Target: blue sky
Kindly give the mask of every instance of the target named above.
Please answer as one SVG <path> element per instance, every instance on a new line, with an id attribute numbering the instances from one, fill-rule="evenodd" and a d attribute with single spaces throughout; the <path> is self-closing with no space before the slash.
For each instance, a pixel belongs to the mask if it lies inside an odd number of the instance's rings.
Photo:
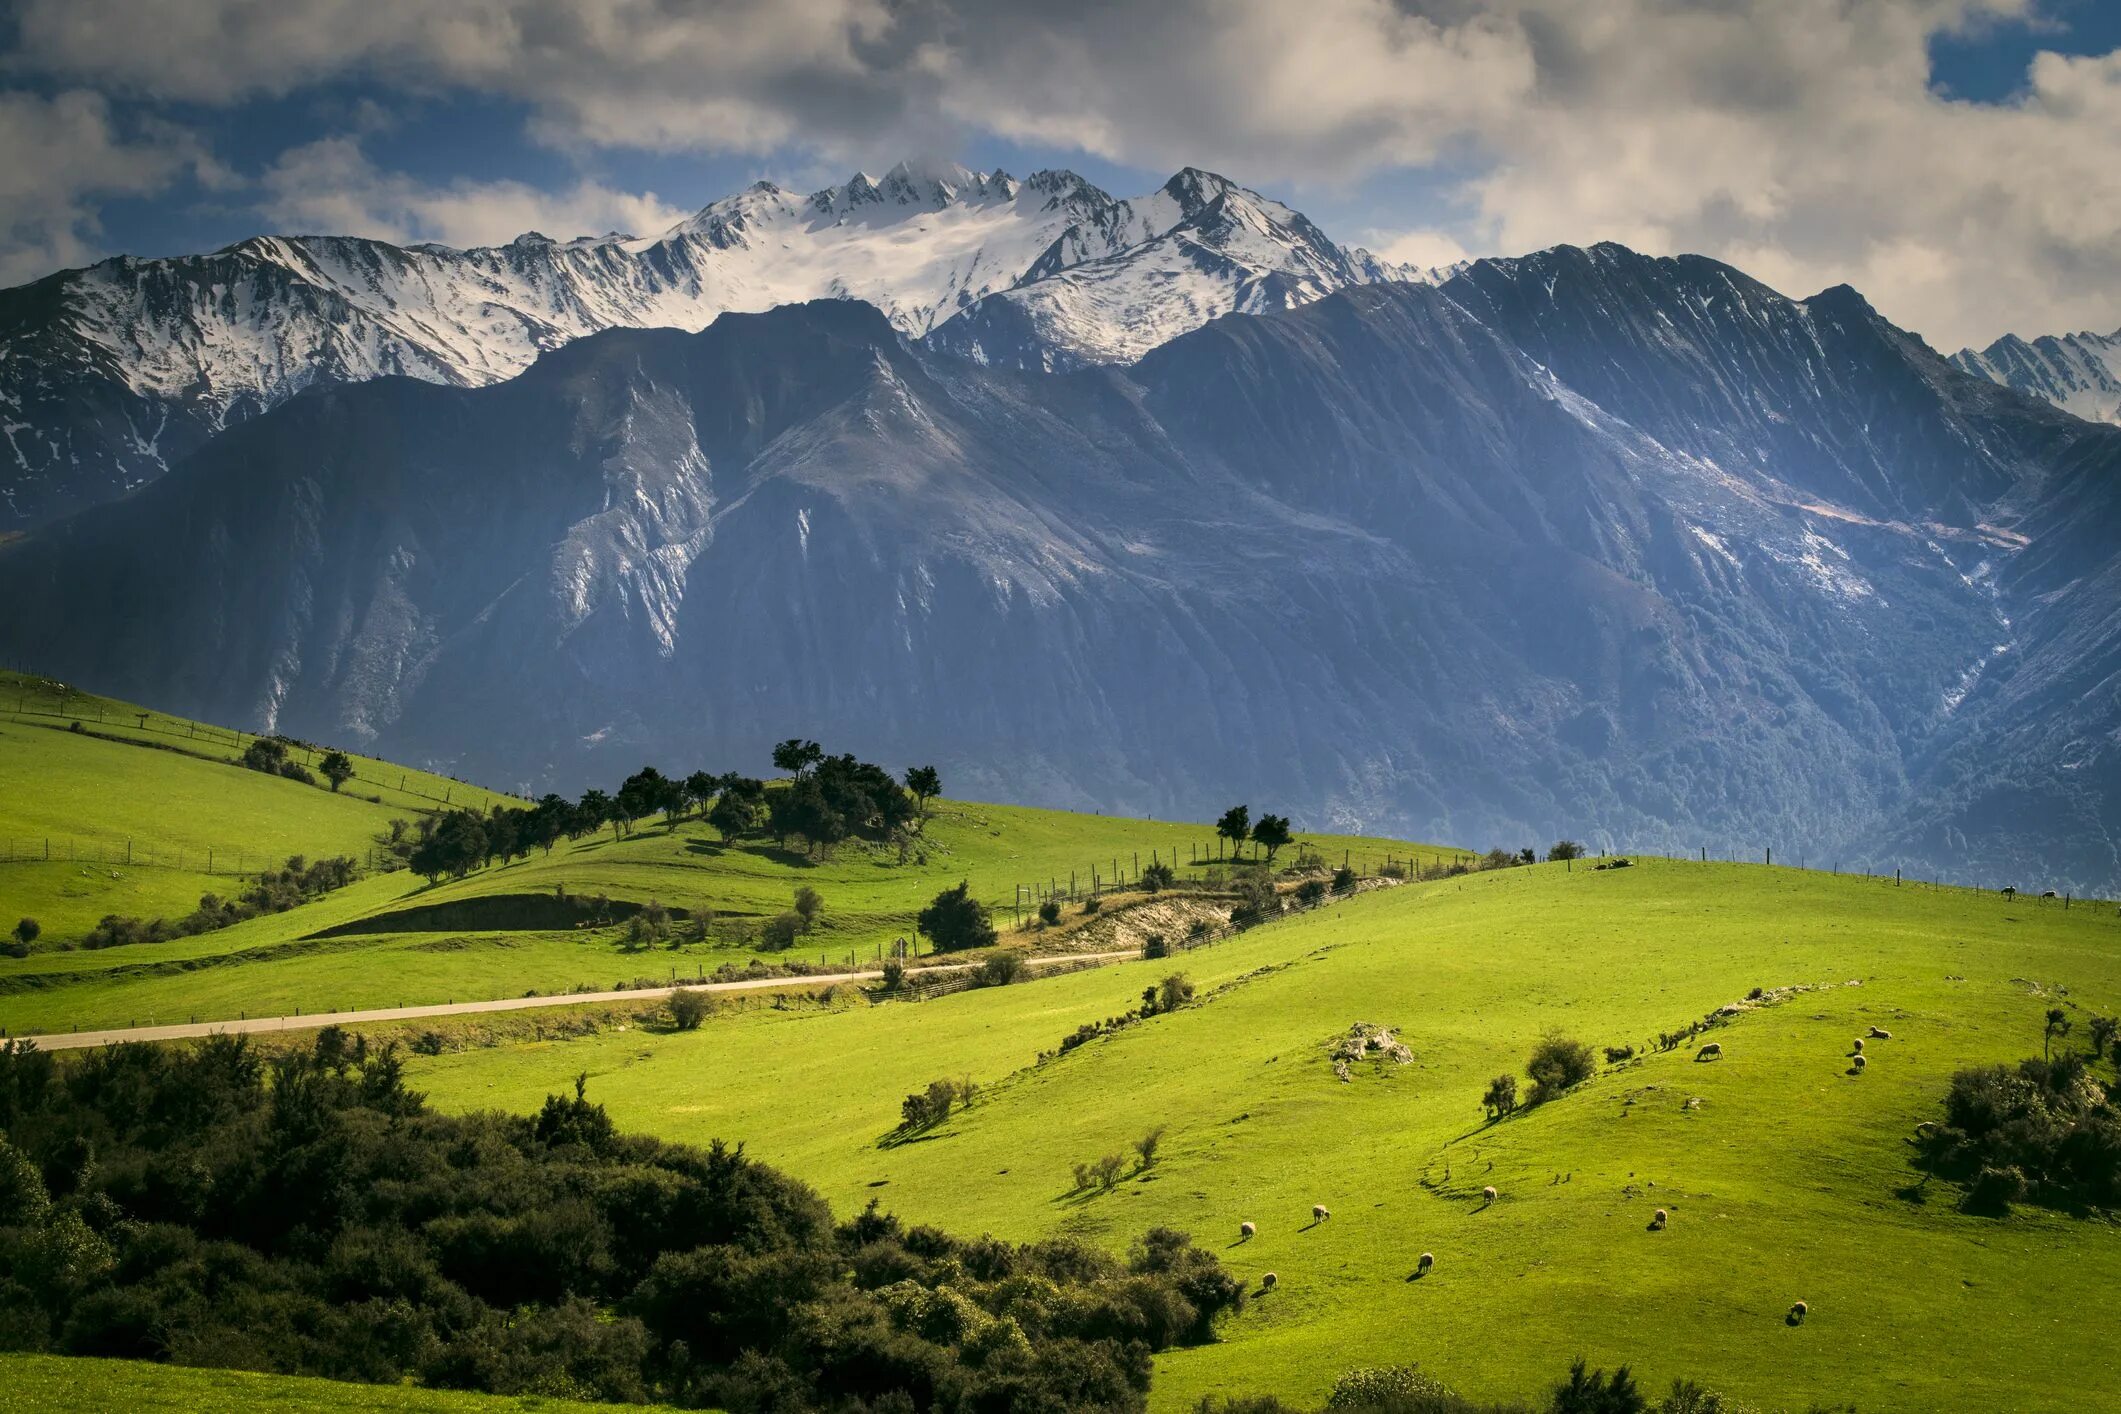
<path id="1" fill-rule="evenodd" d="M 1181 164 L 1208 166 L 1301 207 L 1337 238 L 1423 262 L 1600 239 L 1718 255 L 1797 295 L 1844 279 L 1940 345 L 2121 322 L 2121 3 L 2017 0 L 1491 0 L 1169 0 L 1156 6 L 1097 0 L 1061 7 L 1029 0 L 478 0 L 458 8 L 397 0 L 186 0 L 14 0 L 0 68 L 0 144 L 25 156 L 0 178 L 0 280 L 11 283 L 113 253 L 168 255 L 211 248 L 263 231 L 332 229 L 393 239 L 504 240 L 529 225 L 561 237 L 623 226 L 641 233 L 763 176 L 806 189 L 910 155 L 949 156 L 981 168 L 1069 167 L 1122 196 L 1152 189 Z"/>

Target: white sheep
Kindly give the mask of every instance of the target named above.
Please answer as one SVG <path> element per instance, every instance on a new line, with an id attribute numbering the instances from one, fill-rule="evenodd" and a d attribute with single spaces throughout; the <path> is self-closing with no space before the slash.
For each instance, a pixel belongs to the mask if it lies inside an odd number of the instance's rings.
<path id="1" fill-rule="evenodd" d="M 1491 1185 L 1484 1187 L 1483 1192 L 1484 1204 L 1491 1205 L 1497 1200 L 1497 1191 L 1495 1187 Z"/>
<path id="2" fill-rule="evenodd" d="M 1722 1048 L 1720 1042 L 1710 1042 L 1701 1047 L 1696 1056 L 1696 1061 L 1704 1061 L 1722 1058 Z"/>
<path id="3" fill-rule="evenodd" d="M 1852 1069 L 1859 1072 L 1865 1069 L 1867 1062 L 1865 1057 L 1859 1054 L 1853 1057 Z"/>
<path id="4" fill-rule="evenodd" d="M 1243 1221 L 1240 1226 L 1241 1239 L 1248 1240 L 1256 1236 L 1256 1225 L 1250 1221 Z"/>
<path id="5" fill-rule="evenodd" d="M 1668 1224 L 1668 1211 L 1661 1207 L 1655 1210 L 1651 1226 L 1652 1230 L 1661 1230 Z"/>
<path id="6" fill-rule="evenodd" d="M 1278 1278 L 1276 1273 L 1270 1271 L 1264 1274 L 1261 1279 L 1262 1289 L 1271 1289 L 1276 1286 Z"/>
<path id="7" fill-rule="evenodd" d="M 1431 1252 L 1422 1252 L 1419 1257 L 1417 1265 L 1417 1275 L 1426 1275 L 1432 1268 L 1435 1260 Z"/>
<path id="8" fill-rule="evenodd" d="M 1858 1038 L 1853 1041 L 1853 1052 L 1860 1055 L 1864 1050 L 1865 1044 L 1864 1038 Z"/>
<path id="9" fill-rule="evenodd" d="M 1891 1039 L 1891 1033 L 1887 1030 L 1873 1025 L 1869 1030 L 1869 1036 L 1878 1039 Z"/>
<path id="10" fill-rule="evenodd" d="M 1329 1209 L 1323 1205 L 1314 1205 L 1312 1211 L 1314 1220 L 1322 1222 L 1330 1217 Z"/>
<path id="11" fill-rule="evenodd" d="M 1790 1324 L 1798 1324 L 1803 1322 L 1808 1315 L 1808 1303 L 1803 1300 L 1797 1300 L 1790 1309 L 1787 1318 Z"/>

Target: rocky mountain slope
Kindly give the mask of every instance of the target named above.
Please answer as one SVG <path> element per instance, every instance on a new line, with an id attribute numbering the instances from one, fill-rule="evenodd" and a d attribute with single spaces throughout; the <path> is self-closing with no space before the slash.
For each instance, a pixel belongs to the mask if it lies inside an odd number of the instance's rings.
<path id="1" fill-rule="evenodd" d="M 1219 811 L 1234 791 L 1325 823 L 1514 846 L 1568 834 L 1617 847 L 1715 851 L 2057 887 L 2114 886 L 2121 812 L 2121 566 L 2121 435 L 1955 369 L 1843 288 L 1793 302 L 1710 260 L 1652 260 L 1605 246 L 1474 265 L 1442 285 L 1358 284 L 1292 311 L 1218 320 L 1119 365 L 1043 374 L 942 354 L 862 304 L 829 301 L 719 319 L 703 332 L 606 331 L 547 354 L 516 380 L 474 389 L 398 377 L 316 392 L 224 434 L 148 490 L 0 548 L 0 654 L 178 710 L 353 743 L 534 789 L 610 780 L 639 764 L 761 768 L 769 742 L 799 732 L 885 760 L 937 760 L 957 794 L 1172 815 Z"/>
<path id="2" fill-rule="evenodd" d="M 259 237 L 208 255 L 164 260 L 115 259 L 0 293 L 0 530 L 38 523 L 144 485 L 216 433 L 307 389 L 401 374 L 448 386 L 478 387 L 517 375 L 543 352 L 589 333 L 615 327 L 703 328 L 721 315 L 825 297 L 859 298 L 880 307 L 899 330 L 990 361 L 1040 368 L 1126 360 L 1221 313 L 1291 307 L 1355 283 L 1412 274 L 1334 244 L 1299 214 L 1212 174 L 1187 169 L 1148 197 L 1119 201 L 1069 172 L 1042 172 L 1021 183 L 1002 173 L 900 164 L 878 181 L 864 176 L 804 197 L 761 183 L 650 239 L 615 235 L 559 242 L 531 233 L 503 247 L 467 250 L 322 236 Z"/>
<path id="3" fill-rule="evenodd" d="M 2042 398 L 2084 419 L 2121 424 L 2121 331 L 2106 335 L 2084 332 L 2060 336 L 2044 336 L 2028 341 L 2011 334 L 1980 350 L 1966 349 L 1953 356 L 1952 362 L 1962 370 Z"/>

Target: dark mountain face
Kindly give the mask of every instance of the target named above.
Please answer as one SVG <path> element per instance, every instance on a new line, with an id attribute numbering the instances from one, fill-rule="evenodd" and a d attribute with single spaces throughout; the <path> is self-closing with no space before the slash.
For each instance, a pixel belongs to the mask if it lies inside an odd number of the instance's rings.
<path id="1" fill-rule="evenodd" d="M 155 487 L 0 550 L 0 654 L 178 709 L 369 747 L 509 783 L 577 789 L 640 765 L 759 769 L 769 742 L 798 732 L 893 763 L 936 760 L 955 794 L 1197 816 L 1241 798 L 1293 809 L 1302 821 L 1514 846 L 1569 834 L 1606 844 L 1938 870 L 1989 882 L 2113 883 L 2121 584 L 2113 552 L 2121 430 L 2096 428 L 1952 370 L 1844 291 L 1793 303 L 1709 261 L 1653 261 L 1604 248 L 1477 266 L 1445 287 L 1365 285 L 1288 314 L 1221 319 L 1126 368 L 1043 376 L 982 367 L 909 344 L 866 306 L 831 302 L 721 319 L 703 333 L 613 332 L 575 342 L 504 385 L 456 390 L 396 379 L 308 394 L 217 439 Z"/>

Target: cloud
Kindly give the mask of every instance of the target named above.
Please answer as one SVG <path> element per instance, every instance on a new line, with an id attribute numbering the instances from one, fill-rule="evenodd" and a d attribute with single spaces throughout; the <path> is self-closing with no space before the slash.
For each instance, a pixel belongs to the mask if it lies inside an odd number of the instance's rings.
<path id="1" fill-rule="evenodd" d="M 0 287 L 30 280 L 58 268 L 86 264 L 99 256 L 97 212 L 101 202 L 112 197 L 147 195 L 163 188 L 189 168 L 209 184 L 219 184 L 222 176 L 187 133 L 166 124 L 149 123 L 130 133 L 120 131 L 105 100 L 93 92 L 70 90 L 50 96 L 0 92 L 0 149 L 9 155 L 0 165 Z"/>
<path id="2" fill-rule="evenodd" d="M 260 210 L 281 229 L 293 232 L 359 235 L 399 243 L 433 241 L 460 247 L 500 244 L 531 230 L 560 239 L 618 231 L 639 235 L 658 235 L 689 214 L 665 203 L 653 192 L 627 193 L 586 179 L 554 192 L 519 182 L 463 179 L 435 185 L 375 167 L 354 138 L 340 136 L 317 140 L 284 152 L 263 177 Z"/>
<path id="3" fill-rule="evenodd" d="M 386 88 L 471 90 L 526 104 L 539 137 L 559 147 L 695 150 L 868 163 L 990 135 L 1156 169 L 1196 163 L 1334 205 L 1375 174 L 1424 169 L 1449 174 L 1436 217 L 1403 213 L 1409 251 L 1505 252 L 1611 238 L 1651 252 L 1697 251 L 1737 262 L 1795 294 L 1848 280 L 1890 315 L 1942 344 L 2121 320 L 2121 68 L 2116 57 L 2039 56 L 2009 103 L 1965 103 L 1932 89 L 1927 53 L 1935 36 L 2042 19 L 2031 0 L 1251 0 L 625 0 L 190 0 L 19 0 L 16 66 L 145 98 L 221 104 L 335 79 Z M 479 183 L 372 204 L 380 224 L 485 227 L 476 212 L 506 210 L 510 191 Z M 153 45 L 111 42 L 152 31 Z M 1396 224 L 1371 208 L 1364 224 Z"/>

